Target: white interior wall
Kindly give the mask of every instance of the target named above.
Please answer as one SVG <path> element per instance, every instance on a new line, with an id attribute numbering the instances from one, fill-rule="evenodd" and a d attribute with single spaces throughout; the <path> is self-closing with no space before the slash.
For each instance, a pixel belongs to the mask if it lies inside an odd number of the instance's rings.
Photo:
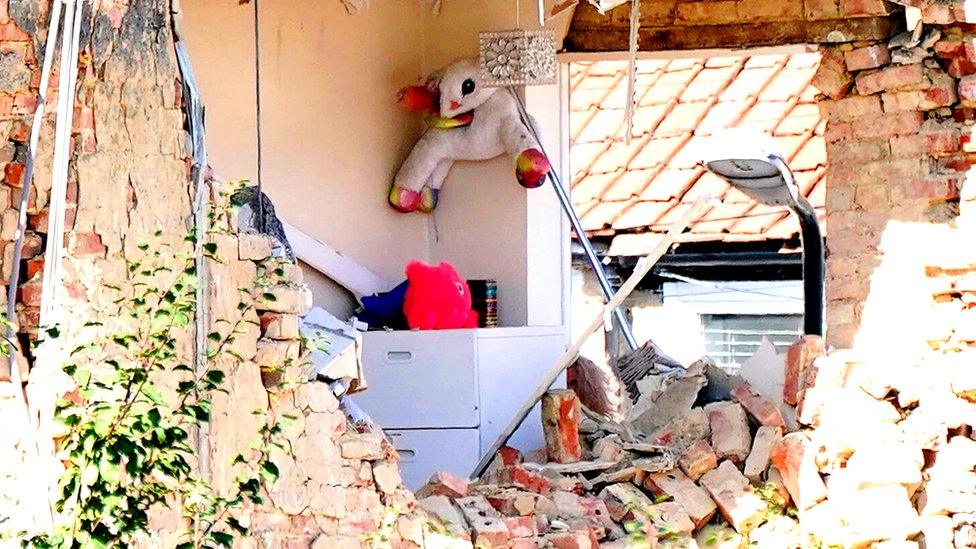
<path id="1" fill-rule="evenodd" d="M 528 253 L 529 226 L 540 232 L 535 248 L 560 249 L 566 235 L 558 225 L 554 199 L 534 197 L 532 208 L 526 191 L 516 184 L 510 160 L 502 158 L 487 162 L 458 164 L 447 181 L 435 216 L 397 214 L 387 204 L 386 195 L 394 175 L 422 130 L 419 117 L 395 106 L 397 90 L 459 57 L 477 55 L 478 31 L 512 28 L 517 24 L 512 0 L 478 2 L 476 11 L 467 2 L 445 2 L 441 15 L 432 16 L 423 3 L 375 2 L 361 14 L 350 17 L 336 0 L 262 0 L 260 5 L 263 183 L 281 217 L 390 281 L 403 280 L 403 268 L 409 260 L 451 261 L 466 278 L 494 278 L 499 281 L 500 319 L 503 326 L 562 323 L 562 294 L 550 290 L 564 274 L 561 264 L 565 255 Z M 184 2 L 188 40 L 206 105 L 211 164 L 226 179 L 257 177 L 253 6 L 227 2 Z M 341 317 L 352 311 L 349 297 L 326 299 L 338 289 L 321 276 L 307 276 L 316 293 Z M 538 117 L 542 108 L 558 114 L 543 115 L 545 134 L 559 135 L 558 102 L 540 101 L 528 106 Z M 535 1 L 521 0 L 521 25 L 532 27 Z M 530 313 L 530 286 L 547 296 L 541 312 Z M 548 267 L 529 267 L 531 262 L 557 261 Z M 559 166 L 558 147 L 549 147 L 555 165 Z M 563 29 L 569 20 L 564 16 L 554 23 Z M 551 195 L 551 188 L 530 192 Z"/>

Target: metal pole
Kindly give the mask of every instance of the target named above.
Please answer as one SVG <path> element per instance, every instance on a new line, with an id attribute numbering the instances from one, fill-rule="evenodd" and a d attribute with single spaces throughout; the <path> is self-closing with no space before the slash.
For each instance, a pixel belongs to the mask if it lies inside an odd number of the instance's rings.
<path id="1" fill-rule="evenodd" d="M 587 258 L 599 282 L 605 303 L 609 303 L 614 295 L 614 291 L 607 277 L 604 269 L 583 228 L 580 220 L 573 207 L 565 188 L 555 170 L 551 169 L 547 176 L 553 187 L 560 202 L 561 207 L 570 221 Z M 636 350 L 639 346 L 633 334 L 631 326 L 622 307 L 616 307 L 613 312 L 619 328 L 631 350 Z M 528 114 L 522 101 L 514 89 L 509 88 L 510 92 L 516 100 L 522 120 L 538 143 L 544 155 L 548 156 L 533 120 Z"/>
<path id="2" fill-rule="evenodd" d="M 523 422 L 535 405 L 559 376 L 576 358 L 586 339 L 600 328 L 609 309 L 617 309 L 633 291 L 691 222 L 704 212 L 706 206 L 712 204 L 712 199 L 700 198 L 693 205 L 670 229 L 657 244 L 653 250 L 640 261 L 629 278 L 624 282 L 619 291 L 612 296 L 583 332 L 578 335 L 575 342 L 546 374 L 501 433 L 482 455 L 470 478 L 476 479 L 482 476 L 498 452 L 507 442 Z"/>
<path id="3" fill-rule="evenodd" d="M 825 256 L 823 240 L 816 212 L 805 198 L 797 196 L 797 205 L 790 208 L 799 219 L 801 231 L 801 242 L 803 262 L 804 314 L 804 334 L 822 336 L 824 332 L 824 318 L 825 296 L 824 288 L 825 272 Z"/>

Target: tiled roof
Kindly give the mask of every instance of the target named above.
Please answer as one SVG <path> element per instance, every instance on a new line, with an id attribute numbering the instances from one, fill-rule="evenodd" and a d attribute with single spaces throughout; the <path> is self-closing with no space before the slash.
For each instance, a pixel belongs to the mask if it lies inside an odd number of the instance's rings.
<path id="1" fill-rule="evenodd" d="M 697 151 L 702 139 L 728 128 L 756 128 L 774 136 L 796 175 L 801 191 L 822 213 L 824 201 L 826 157 L 823 135 L 824 126 L 816 102 L 817 90 L 809 84 L 820 62 L 818 53 L 783 54 L 638 61 L 634 135 L 629 145 L 624 142 L 625 123 L 624 110 L 627 85 L 627 63 L 623 61 L 572 62 L 571 67 L 570 117 L 571 139 L 572 199 L 588 233 L 605 236 L 663 232 L 695 198 L 705 195 L 720 197 L 723 203 L 713 207 L 694 223 L 686 239 L 708 241 L 748 241 L 792 238 L 797 232 L 796 222 L 782 209 L 761 206 L 697 165 Z M 636 238 L 619 238 L 622 243 Z"/>

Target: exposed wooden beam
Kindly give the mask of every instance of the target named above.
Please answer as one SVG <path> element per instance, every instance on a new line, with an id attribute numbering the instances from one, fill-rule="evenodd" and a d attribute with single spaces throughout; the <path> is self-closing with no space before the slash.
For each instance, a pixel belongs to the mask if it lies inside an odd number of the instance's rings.
<path id="1" fill-rule="evenodd" d="M 824 44 L 874 40 L 887 40 L 900 30 L 899 16 L 890 16 L 774 23 L 740 23 L 694 26 L 642 27 L 639 34 L 639 50 L 644 51 L 657 51 L 726 48 L 742 48 L 796 44 Z M 616 24 L 600 28 L 589 25 L 577 25 L 574 21 L 563 43 L 563 52 L 619 52 L 628 50 L 629 30 Z"/>

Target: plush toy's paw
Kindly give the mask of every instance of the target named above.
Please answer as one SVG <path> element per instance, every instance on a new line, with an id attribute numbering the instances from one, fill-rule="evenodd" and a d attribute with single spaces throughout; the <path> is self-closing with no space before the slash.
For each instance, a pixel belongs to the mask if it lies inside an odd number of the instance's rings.
<path id="1" fill-rule="evenodd" d="M 393 208 L 402 213 L 409 213 L 418 209 L 421 204 L 421 193 L 410 190 L 405 188 L 394 185 L 391 190 L 389 197 L 389 202 Z"/>
<path id="2" fill-rule="evenodd" d="M 439 190 L 424 186 L 420 192 L 420 202 L 418 208 L 422 213 L 431 213 L 437 206 L 439 195 Z"/>
<path id="3" fill-rule="evenodd" d="M 523 151 L 518 157 L 516 161 L 516 174 L 518 182 L 524 187 L 529 189 L 541 186 L 550 170 L 551 166 L 546 156 L 540 151 L 534 148 Z"/>

